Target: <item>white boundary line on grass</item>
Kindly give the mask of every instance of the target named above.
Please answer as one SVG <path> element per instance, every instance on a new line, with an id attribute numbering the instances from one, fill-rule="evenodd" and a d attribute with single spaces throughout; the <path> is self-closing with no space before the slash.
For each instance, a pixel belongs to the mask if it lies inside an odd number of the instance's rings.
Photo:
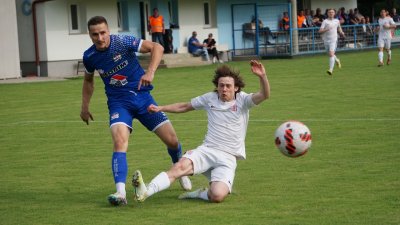
<path id="1" fill-rule="evenodd" d="M 318 119 L 314 118 L 311 118 L 307 119 L 294 119 L 292 120 L 296 120 L 304 122 L 347 122 L 368 121 L 400 121 L 400 118 L 331 118 L 333 119 L 326 118 Z M 80 123 L 84 124 L 84 122 L 79 120 L 64 120 L 66 121 L 58 120 L 48 120 L 50 121 L 42 120 L 34 120 L 30 121 L 23 121 L 7 123 L 4 123 L 0 126 L 9 125 L 32 124 L 66 123 Z M 282 122 L 287 121 L 292 119 L 252 119 L 251 119 L 250 122 Z M 181 120 L 177 119 L 179 120 L 172 120 L 172 122 L 205 122 L 208 120 Z M 90 123 L 105 123 L 109 121 L 102 120 L 98 120 L 96 121 L 90 121 Z M 133 121 L 137 123 L 137 120 Z"/>

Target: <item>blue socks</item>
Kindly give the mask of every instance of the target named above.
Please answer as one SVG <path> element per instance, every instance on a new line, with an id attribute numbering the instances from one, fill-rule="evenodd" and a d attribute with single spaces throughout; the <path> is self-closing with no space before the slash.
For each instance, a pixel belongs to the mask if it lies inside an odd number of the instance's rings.
<path id="1" fill-rule="evenodd" d="M 116 184 L 122 182 L 120 183 L 124 183 L 127 181 L 126 180 L 128 169 L 127 161 L 125 152 L 113 152 L 112 161 L 112 169 L 114 180 Z"/>
<path id="2" fill-rule="evenodd" d="M 179 161 L 179 160 L 182 156 L 182 150 L 180 142 L 178 145 L 178 149 L 172 149 L 168 148 L 168 152 L 171 158 L 173 163 L 175 163 Z"/>
<path id="3" fill-rule="evenodd" d="M 116 183 L 126 183 L 126 181 L 128 170 L 127 160 L 126 156 L 126 152 L 113 152 L 112 159 L 112 170 L 115 184 Z M 172 149 L 168 148 L 168 152 L 171 158 L 173 163 L 174 163 L 178 162 L 182 155 L 182 151 L 181 146 L 179 143 L 178 148 L 179 149 Z"/>

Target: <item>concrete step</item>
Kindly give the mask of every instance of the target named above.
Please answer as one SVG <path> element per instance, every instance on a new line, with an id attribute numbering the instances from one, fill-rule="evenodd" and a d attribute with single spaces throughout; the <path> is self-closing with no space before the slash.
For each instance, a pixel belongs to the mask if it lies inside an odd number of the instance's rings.
<path id="1" fill-rule="evenodd" d="M 204 61 L 203 62 L 202 57 L 195 57 L 193 56 L 189 53 L 181 53 L 177 54 L 164 54 L 160 64 L 158 68 L 173 68 L 177 67 L 194 66 L 198 66 L 207 65 L 211 64 L 211 61 Z M 147 68 L 149 64 L 150 60 L 150 55 L 146 54 L 147 55 L 142 55 L 138 57 L 141 64 L 143 68 Z"/>
<path id="2" fill-rule="evenodd" d="M 234 56 L 232 57 L 232 61 L 246 61 L 255 60 L 259 60 L 260 58 L 261 57 L 254 55 L 256 56 Z"/>

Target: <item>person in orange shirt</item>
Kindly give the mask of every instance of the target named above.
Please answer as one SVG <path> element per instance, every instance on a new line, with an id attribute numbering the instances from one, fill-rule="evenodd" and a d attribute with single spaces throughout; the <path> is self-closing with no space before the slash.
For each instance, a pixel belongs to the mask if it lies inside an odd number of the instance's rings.
<path id="1" fill-rule="evenodd" d="M 306 18 L 304 14 L 304 11 L 302 10 L 300 10 L 298 15 L 297 18 L 297 22 L 298 28 L 302 28 L 307 27 L 306 23 L 305 22 Z"/>
<path id="2" fill-rule="evenodd" d="M 149 32 L 152 36 L 152 40 L 153 42 L 157 42 L 164 46 L 164 43 L 163 36 L 165 32 L 164 24 L 164 20 L 162 15 L 159 15 L 159 13 L 158 8 L 154 8 L 153 11 L 153 15 L 149 17 L 149 24 L 148 26 Z"/>
<path id="3" fill-rule="evenodd" d="M 290 27 L 290 23 L 289 19 L 288 12 L 283 12 L 283 17 L 281 21 L 281 29 L 287 31 L 288 31 Z"/>

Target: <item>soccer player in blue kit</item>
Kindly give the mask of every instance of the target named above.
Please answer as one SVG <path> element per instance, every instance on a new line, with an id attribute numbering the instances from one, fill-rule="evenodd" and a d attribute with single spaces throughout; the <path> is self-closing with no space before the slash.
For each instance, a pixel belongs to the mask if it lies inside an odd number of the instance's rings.
<path id="1" fill-rule="evenodd" d="M 163 48 L 160 44 L 140 39 L 133 36 L 126 35 L 112 35 L 109 30 L 107 20 L 101 16 L 94 16 L 88 22 L 89 36 L 94 44 L 84 52 L 83 61 L 86 70 L 83 83 L 82 94 L 82 105 L 80 117 L 89 126 L 89 120 L 93 120 L 93 117 L 89 110 L 89 105 L 94 89 L 94 71 L 97 70 L 103 81 L 105 86 L 105 92 L 108 99 L 107 103 L 109 111 L 110 127 L 113 143 L 112 170 L 117 192 L 108 196 L 108 201 L 113 205 L 123 205 L 127 204 L 125 186 L 128 169 L 127 159 L 126 152 L 127 154 L 129 136 L 132 131 L 132 121 L 136 118 L 150 131 L 154 132 L 162 141 L 166 146 L 173 163 L 178 162 L 181 157 L 182 153 L 181 147 L 174 129 L 167 117 L 163 112 L 155 113 L 149 113 L 147 110 L 148 105 L 157 104 L 149 92 L 153 89 L 152 83 L 155 72 L 161 60 L 163 53 Z M 146 71 L 141 67 L 136 56 L 136 52 L 145 53 L 151 53 L 151 61 Z M 191 190 L 191 183 L 188 177 L 184 177 L 180 182 L 183 189 L 187 190 Z"/>

